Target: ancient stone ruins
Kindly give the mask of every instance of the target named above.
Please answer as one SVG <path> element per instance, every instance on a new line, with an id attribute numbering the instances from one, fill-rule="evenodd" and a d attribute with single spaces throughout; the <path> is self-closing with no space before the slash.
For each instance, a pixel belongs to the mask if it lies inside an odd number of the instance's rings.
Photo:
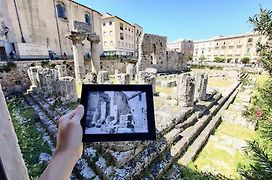
<path id="1" fill-rule="evenodd" d="M 46 138 L 47 143 L 51 145 L 51 151 L 54 152 L 55 140 L 57 133 L 58 118 L 72 109 L 71 104 L 75 106 L 78 102 L 76 83 L 93 84 L 152 84 L 155 106 L 155 116 L 157 141 L 116 142 L 94 143 L 85 144 L 83 156 L 76 164 L 72 178 L 82 179 L 175 179 L 182 171 L 181 167 L 177 165 L 177 161 L 184 165 L 194 158 L 216 126 L 221 120 L 220 114 L 222 109 L 226 109 L 235 97 L 242 83 L 239 79 L 247 76 L 238 72 L 233 74 L 236 80 L 229 88 L 222 91 L 208 87 L 209 77 L 215 77 L 220 75 L 214 74 L 185 72 L 187 65 L 182 54 L 166 50 L 166 37 L 148 34 L 141 36 L 139 58 L 137 63 L 127 63 L 124 69 L 116 69 L 114 74 L 100 69 L 100 61 L 98 51 L 99 36 L 95 34 L 91 26 L 75 21 L 73 25 L 74 30 L 67 37 L 73 42 L 75 78 L 68 73 L 67 66 L 63 63 L 50 68 L 45 68 L 37 65 L 29 67 L 27 71 L 31 84 L 30 88 L 22 100 L 24 106 L 33 108 L 40 118 L 37 124 L 38 129 Z M 119 98 L 111 98 L 117 96 L 108 92 L 100 92 L 92 95 L 100 106 L 110 107 L 110 103 L 116 104 L 119 100 L 122 107 L 115 107 L 107 108 L 103 113 L 96 110 L 97 106 L 92 107 L 93 113 L 87 115 L 92 120 L 87 122 L 89 127 L 104 132 L 116 132 L 116 123 L 121 122 L 119 131 L 126 132 L 130 129 L 146 129 L 143 124 L 133 124 L 133 112 L 145 112 L 144 106 L 139 109 L 131 109 L 130 103 L 138 103 L 143 96 L 140 92 L 133 95 L 119 92 Z M 86 72 L 84 61 L 82 43 L 84 39 L 90 40 L 91 46 L 92 67 L 91 72 Z M 51 156 L 43 154 L 41 158 L 48 162 Z M 103 120 L 109 122 L 110 126 L 105 126 Z"/>
<path id="2" fill-rule="evenodd" d="M 28 70 L 28 74 L 29 78 L 31 81 L 30 91 L 34 91 L 38 94 L 42 95 L 44 98 L 47 97 L 53 97 L 61 102 L 67 103 L 72 102 L 77 102 L 77 96 L 75 79 L 72 77 L 66 76 L 66 71 L 67 73 L 66 66 L 64 65 L 60 65 L 56 66 L 57 69 L 42 68 L 41 66 L 37 66 L 31 67 Z"/>

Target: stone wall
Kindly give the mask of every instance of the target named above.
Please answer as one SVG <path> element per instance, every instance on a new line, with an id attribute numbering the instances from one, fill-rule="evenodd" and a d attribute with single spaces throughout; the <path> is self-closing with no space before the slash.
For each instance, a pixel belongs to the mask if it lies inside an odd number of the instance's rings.
<path id="1" fill-rule="evenodd" d="M 138 70 L 139 71 L 143 71 L 147 68 L 153 68 L 157 69 L 158 72 L 180 72 L 185 70 L 187 64 L 183 54 L 178 52 L 172 51 L 167 51 L 167 37 L 163 36 L 156 35 L 150 34 L 143 34 L 145 35 L 141 36 L 139 50 L 139 57 L 137 66 Z"/>
<path id="2" fill-rule="evenodd" d="M 18 142 L 17 137 L 14 130 L 11 119 L 3 93 L 0 84 L 0 112 L 1 116 L 0 121 L 1 126 L 0 127 L 0 145 L 1 149 L 0 154 L 1 159 L 7 178 L 11 180 L 16 179 L 20 179 L 25 180 L 29 179 L 26 167 L 24 163 Z M 0 177 L 0 179 L 4 178 L 5 177 Z"/>
<path id="3" fill-rule="evenodd" d="M 120 71 L 117 73 L 126 73 L 126 68 L 128 64 L 136 64 L 136 61 L 134 60 L 125 60 L 118 59 L 114 60 L 101 60 L 101 71 L 108 71 L 109 75 L 111 75 L 115 74 L 115 70 L 116 70 Z"/>
<path id="4" fill-rule="evenodd" d="M 73 61 L 48 61 L 44 62 L 40 61 L 17 61 L 16 63 L 15 61 L 16 67 L 14 68 L 8 72 L 0 72 L 0 83 L 2 86 L 3 91 L 5 96 L 11 95 L 11 94 L 25 91 L 29 88 L 31 83 L 30 82 L 27 72 L 28 68 L 32 66 L 39 65 L 45 67 L 55 68 L 56 65 L 61 64 L 65 64 L 67 67 L 67 74 L 70 76 L 74 77 L 74 72 Z M 6 63 L 0 63 L 0 67 L 6 65 Z"/>
<path id="5" fill-rule="evenodd" d="M 30 86 L 30 81 L 27 73 L 27 69 L 32 66 L 39 65 L 45 68 L 54 68 L 58 69 L 56 65 L 66 65 L 67 72 L 67 76 L 75 77 L 74 68 L 74 63 L 73 61 L 63 60 L 53 61 L 55 60 L 51 61 L 18 61 L 14 62 L 17 66 L 17 67 L 8 72 L 0 72 L 0 83 L 2 86 L 3 91 L 5 95 L 6 96 L 10 95 L 14 93 L 23 92 L 27 90 Z M 115 60 L 102 60 L 101 63 L 101 70 L 108 71 L 109 74 L 112 75 L 115 73 L 115 69 L 119 71 L 119 73 L 126 73 L 126 68 L 128 64 L 136 64 L 136 61 L 130 60 L 122 60 L 119 59 Z M 87 73 L 91 72 L 91 61 L 85 61 L 85 65 L 86 73 Z M 6 65 L 6 63 L 0 63 L 0 67 Z"/>

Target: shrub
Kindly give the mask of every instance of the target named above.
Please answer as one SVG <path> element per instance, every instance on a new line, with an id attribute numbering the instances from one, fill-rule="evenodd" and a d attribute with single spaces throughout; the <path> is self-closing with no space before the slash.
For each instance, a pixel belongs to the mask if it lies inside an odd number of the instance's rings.
<path id="1" fill-rule="evenodd" d="M 246 64 L 248 64 L 250 60 L 250 58 L 248 57 L 244 57 L 240 59 L 241 63 Z"/>
<path id="2" fill-rule="evenodd" d="M 219 63 L 221 63 L 225 61 L 225 59 L 217 56 L 217 57 L 214 58 L 214 62 Z"/>
<path id="3" fill-rule="evenodd" d="M 7 64 L 0 67 L 0 72 L 10 72 L 13 68 L 14 70 L 17 66 L 16 63 L 12 62 L 8 62 Z"/>

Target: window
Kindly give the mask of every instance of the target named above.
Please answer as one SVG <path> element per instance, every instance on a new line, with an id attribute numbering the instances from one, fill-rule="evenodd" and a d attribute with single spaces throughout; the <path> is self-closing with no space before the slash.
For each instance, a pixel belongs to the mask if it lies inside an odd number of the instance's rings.
<path id="1" fill-rule="evenodd" d="M 124 40 L 124 34 L 122 33 L 120 33 L 120 39 L 123 40 Z"/>
<path id="2" fill-rule="evenodd" d="M 120 23 L 120 30 L 123 30 L 123 25 L 124 24 Z"/>
<path id="3" fill-rule="evenodd" d="M 127 26 L 125 26 L 125 30 L 127 30 Z"/>
<path id="4" fill-rule="evenodd" d="M 142 94 L 139 94 L 139 101 L 142 101 Z"/>
<path id="5" fill-rule="evenodd" d="M 122 42 L 122 47 L 124 47 L 124 42 Z"/>
<path id="6" fill-rule="evenodd" d="M 91 24 L 91 20 L 90 15 L 91 14 L 87 13 L 85 15 L 85 22 L 90 25 Z"/>
<path id="7" fill-rule="evenodd" d="M 107 41 L 104 41 L 104 46 L 107 46 Z"/>
<path id="8" fill-rule="evenodd" d="M 106 23 L 104 21 L 103 26 L 106 26 Z"/>
<path id="9" fill-rule="evenodd" d="M 109 35 L 112 36 L 112 31 L 111 32 L 110 30 Z"/>
<path id="10" fill-rule="evenodd" d="M 110 40 L 110 45 L 113 46 L 114 45 L 112 40 L 111 42 Z"/>
<path id="11" fill-rule="evenodd" d="M 248 42 L 252 42 L 253 40 L 253 38 L 249 38 L 248 41 Z"/>
<path id="12" fill-rule="evenodd" d="M 103 34 L 103 36 L 106 36 L 106 31 L 104 31 Z"/>
<path id="13" fill-rule="evenodd" d="M 112 25 L 112 21 L 111 22 L 110 20 L 109 25 Z"/>
<path id="14" fill-rule="evenodd" d="M 120 46 L 120 41 L 118 41 L 118 46 Z"/>
<path id="15" fill-rule="evenodd" d="M 130 28 L 127 29 L 130 31 Z"/>
<path id="16" fill-rule="evenodd" d="M 63 3 L 59 3 L 56 5 L 58 17 L 62 18 L 67 19 L 65 6 L 64 5 Z"/>

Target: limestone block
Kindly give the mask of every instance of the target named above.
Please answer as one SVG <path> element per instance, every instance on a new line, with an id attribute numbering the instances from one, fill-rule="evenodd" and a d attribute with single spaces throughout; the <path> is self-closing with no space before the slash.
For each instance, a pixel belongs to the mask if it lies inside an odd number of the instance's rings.
<path id="1" fill-rule="evenodd" d="M 109 76 L 108 71 L 99 71 L 98 73 L 97 80 L 98 84 L 102 84 L 108 81 L 109 81 Z"/>
<path id="2" fill-rule="evenodd" d="M 76 85 L 75 79 L 72 77 L 63 77 L 59 79 L 59 86 L 58 91 L 59 91 L 61 96 L 61 100 L 65 103 L 73 102 L 77 102 L 78 98 L 77 96 Z"/>
<path id="3" fill-rule="evenodd" d="M 195 100 L 206 100 L 206 95 L 208 80 L 208 75 L 205 73 L 196 73 L 195 76 Z"/>
<path id="4" fill-rule="evenodd" d="M 84 84 L 96 84 L 97 82 L 97 75 L 95 73 L 91 72 L 89 73 L 87 73 L 84 80 L 83 81 Z"/>
<path id="5" fill-rule="evenodd" d="M 117 84 L 130 84 L 130 75 L 128 74 L 117 74 L 116 77 Z"/>
<path id="6" fill-rule="evenodd" d="M 37 78 L 38 71 L 44 69 L 40 66 L 33 66 L 35 67 L 31 67 L 27 70 L 28 76 L 31 82 L 31 86 L 35 87 L 38 86 L 38 76 Z"/>
<path id="7" fill-rule="evenodd" d="M 145 71 L 146 72 L 150 75 L 156 75 L 157 73 L 157 69 L 153 68 L 146 68 Z"/>
<path id="8" fill-rule="evenodd" d="M 193 105 L 194 100 L 194 96 L 195 86 L 194 77 L 193 77 L 188 73 L 184 73 L 186 74 L 182 74 L 177 77 L 177 88 L 175 92 L 176 94 L 172 95 L 174 96 L 178 103 L 177 104 L 183 107 L 189 107 Z"/>
<path id="9" fill-rule="evenodd" d="M 134 64 L 128 64 L 126 68 L 126 73 L 129 74 L 130 78 L 130 80 L 135 80 L 137 72 L 136 67 Z"/>
<path id="10" fill-rule="evenodd" d="M 47 68 L 43 69 L 39 69 L 37 75 L 38 83 L 38 87 L 40 88 L 42 92 L 47 94 L 48 95 L 53 94 L 54 89 L 56 89 L 58 85 L 56 82 L 58 79 L 58 73 L 56 69 L 52 69 Z"/>
<path id="11" fill-rule="evenodd" d="M 4 169 L 7 176 L 7 179 L 14 180 L 16 179 L 27 180 L 29 179 L 26 166 L 25 165 L 20 148 L 18 142 L 18 141 L 11 119 L 5 99 L 4 95 L 2 91 L 1 84 L 0 85 L 0 116 L 1 114 L 0 122 L 1 126 L 0 127 L 0 146 L 1 148 L 0 155 L 3 166 Z M 4 177 L 0 177 L 1 180 Z"/>
<path id="12" fill-rule="evenodd" d="M 57 65 L 55 66 L 58 72 L 58 77 L 64 77 L 68 75 L 66 65 L 62 64 L 63 65 Z"/>

